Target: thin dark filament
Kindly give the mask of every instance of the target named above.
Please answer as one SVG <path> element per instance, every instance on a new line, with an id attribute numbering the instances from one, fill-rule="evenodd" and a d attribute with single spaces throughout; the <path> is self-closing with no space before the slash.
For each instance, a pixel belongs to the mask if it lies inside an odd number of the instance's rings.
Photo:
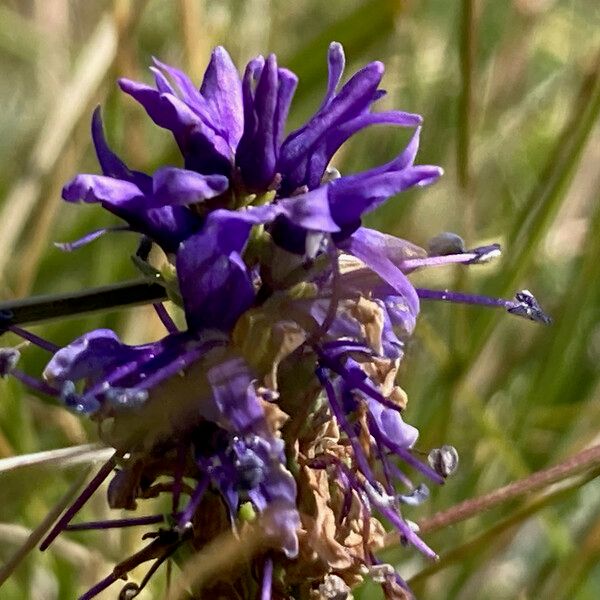
<path id="1" fill-rule="evenodd" d="M 165 515 L 152 515 L 149 516 L 125 519 L 119 519 L 98 521 L 94 521 L 72 524 L 67 525 L 64 529 L 70 531 L 102 530 L 116 528 L 123 528 L 135 526 L 140 526 L 157 524 L 165 522 Z"/>
<path id="2" fill-rule="evenodd" d="M 177 546 L 167 551 L 163 555 L 156 559 L 147 572 L 140 583 L 141 584 L 131 584 L 136 586 L 131 591 L 136 590 L 134 594 L 128 596 L 128 598 L 134 598 L 143 590 L 150 580 L 151 578 L 158 569 L 173 553 L 176 550 Z"/>
<path id="3" fill-rule="evenodd" d="M 173 562 L 174 561 L 170 560 L 167 562 L 166 571 L 166 575 L 165 588 L 166 586 L 165 594 L 165 598 L 169 597 L 171 592 L 172 576 L 172 568 Z"/>
<path id="4" fill-rule="evenodd" d="M 90 600 L 96 596 L 101 592 L 109 587 L 120 578 L 113 572 L 99 582 L 86 592 L 79 597 L 78 600 Z"/>
<path id="5" fill-rule="evenodd" d="M 60 347 L 28 331 L 17 326 L 12 325 L 7 327 L 7 329 L 16 335 L 49 352 L 55 354 L 60 348 Z"/>
<path id="6" fill-rule="evenodd" d="M 40 545 L 40 550 L 43 551 L 47 549 L 52 542 L 65 528 L 74 516 L 81 508 L 109 475 L 115 467 L 118 456 L 117 451 L 111 458 L 103 465 L 97 474 L 70 507 L 65 512 L 52 529 Z"/>
<path id="7" fill-rule="evenodd" d="M 185 458 L 186 448 L 184 444 L 180 443 L 177 449 L 177 462 L 175 469 L 172 491 L 172 506 L 171 513 L 174 517 L 178 510 L 182 489 L 183 471 L 185 467 Z"/>
<path id="8" fill-rule="evenodd" d="M 351 506 L 352 508 L 353 496 L 352 490 L 349 485 L 345 487 L 342 508 L 338 516 L 338 525 L 342 524 L 350 512 Z"/>
<path id="9" fill-rule="evenodd" d="M 362 392 L 387 408 L 400 412 L 402 411 L 399 406 L 390 400 L 386 398 L 379 392 L 373 388 L 364 381 L 344 367 L 339 361 L 326 354 L 319 346 L 313 346 L 318 355 L 320 363 L 338 375 L 352 388 Z"/>
<path id="10" fill-rule="evenodd" d="M 116 566 L 110 574 L 79 598 L 79 600 L 89 600 L 120 579 L 127 580 L 127 574 L 143 563 L 153 560 L 155 561 L 139 586 L 134 583 L 127 584 L 123 589 L 121 593 L 125 592 L 134 592 L 130 597 L 135 597 L 161 564 L 174 552 L 181 543 L 181 539 L 172 531 L 164 531 L 163 533 L 175 538 L 168 542 L 160 537 L 161 531 L 157 534 L 153 535 L 156 539 L 136 553 L 123 561 Z M 147 534 L 141 538 L 145 539 L 151 535 Z"/>
<path id="11" fill-rule="evenodd" d="M 59 394 L 58 390 L 54 389 L 45 382 L 29 375 L 17 369 L 11 369 L 10 375 L 37 392 L 54 397 L 57 397 Z"/>
<path id="12" fill-rule="evenodd" d="M 396 479 L 402 483 L 406 487 L 413 490 L 414 486 L 412 482 L 396 464 L 392 461 L 388 459 L 387 465 L 388 463 L 388 468 Z"/>
<path id="13" fill-rule="evenodd" d="M 180 527 L 182 527 L 189 522 L 200 503 L 205 492 L 208 487 L 210 479 L 204 478 L 199 482 L 188 503 L 178 520 Z"/>
<path id="14" fill-rule="evenodd" d="M 390 462 L 381 447 L 379 440 L 375 440 L 374 448 L 382 468 L 385 481 L 385 488 L 387 493 L 391 495 L 395 493 L 394 487 L 392 482 L 393 476 L 388 463 Z"/>
<path id="15" fill-rule="evenodd" d="M 162 302 L 152 303 L 159 319 L 169 333 L 173 334 L 180 332 L 177 326 L 167 311 L 163 303 Z"/>
<path id="16" fill-rule="evenodd" d="M 409 526 L 400 515 L 398 509 L 395 509 L 382 503 L 367 486 L 361 483 L 353 472 L 343 463 L 339 461 L 338 465 L 344 472 L 355 489 L 363 491 L 369 499 L 386 518 L 392 523 L 405 539 L 421 552 L 425 555 L 431 558 L 438 558 L 435 553 Z"/>
<path id="17" fill-rule="evenodd" d="M 441 485 L 445 481 L 443 477 L 428 465 L 420 461 L 411 453 L 410 449 L 404 447 L 394 442 L 381 434 L 377 435 L 378 429 L 377 425 L 372 416 L 368 413 L 367 417 L 368 419 L 370 432 L 385 446 L 405 462 L 428 477 L 433 481 Z"/>
<path id="18" fill-rule="evenodd" d="M 324 373 L 322 368 L 318 368 L 316 372 L 318 379 L 323 387 L 329 402 L 332 412 L 338 423 L 348 437 L 353 450 L 354 458 L 364 476 L 373 481 L 375 477 L 361 448 L 356 435 L 347 419 L 339 402 L 333 386 Z"/>
<path id="19" fill-rule="evenodd" d="M 513 301 L 500 298 L 468 294 L 446 290 L 433 290 L 422 288 L 415 288 L 419 298 L 429 300 L 436 300 L 462 304 L 482 305 L 492 307 L 499 307 L 507 309 L 514 307 L 516 303 Z"/>

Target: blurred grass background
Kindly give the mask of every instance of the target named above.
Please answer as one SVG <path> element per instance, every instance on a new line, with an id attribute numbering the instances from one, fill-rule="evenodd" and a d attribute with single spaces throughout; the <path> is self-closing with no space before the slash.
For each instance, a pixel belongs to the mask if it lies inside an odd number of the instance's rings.
<path id="1" fill-rule="evenodd" d="M 400 380 L 410 398 L 406 419 L 420 428 L 422 449 L 448 443 L 460 450 L 461 470 L 425 506 L 405 511 L 416 520 L 552 464 L 600 439 L 600 126 L 600 4 L 595 0 L 343 0 L 290 2 L 286 0 L 2 0 L 0 8 L 0 300 L 79 289 L 117 282 L 137 275 L 129 258 L 137 243 L 132 235 L 106 237 L 73 254 L 60 253 L 51 242 L 73 240 L 91 229 L 116 222 L 95 206 L 62 206 L 59 189 L 76 171 L 97 172 L 89 134 L 90 111 L 100 102 L 112 146 L 136 169 L 150 171 L 164 163 L 178 164 L 170 134 L 155 127 L 136 104 L 116 90 L 117 76 L 147 80 L 151 55 L 186 69 L 199 82 L 212 45 L 225 44 L 239 66 L 257 53 L 277 52 L 280 63 L 298 72 L 300 84 L 292 110 L 292 127 L 298 124 L 317 107 L 326 82 L 326 47 L 332 39 L 344 43 L 350 72 L 371 59 L 385 61 L 387 97 L 380 103 L 425 115 L 420 162 L 442 165 L 447 175 L 434 187 L 405 194 L 370 217 L 369 224 L 422 245 L 442 230 L 456 231 L 471 245 L 501 241 L 505 255 L 493 265 L 463 270 L 451 268 L 415 278 L 421 286 L 448 287 L 510 297 L 519 288 L 531 289 L 556 322 L 549 329 L 485 309 L 424 303 L 416 335 L 409 345 Z M 600 597 L 600 482 L 594 480 L 524 514 L 518 501 L 426 537 L 443 559 L 429 566 L 412 551 L 396 547 L 383 553 L 411 581 L 420 599 L 595 599 Z M 45 554 L 34 551 L 0 592 L 1 599 L 70 599 L 110 571 L 111 565 L 138 547 L 140 530 L 66 534 Z M 17 382 L 0 380 L 0 458 L 97 440 L 95 430 L 74 416 L 27 393 Z M 0 474 L 0 559 L 4 560 L 79 476 L 81 468 L 45 466 Z M 131 344 L 160 336 L 161 328 L 149 309 L 138 308 L 48 323 L 33 330 L 62 345 L 92 327 L 113 327 Z M 391 158 L 406 141 L 406 132 L 374 128 L 354 138 L 334 160 L 342 172 L 358 171 Z M 107 517 L 104 496 L 99 492 L 82 513 L 85 520 Z M 40 372 L 46 356 L 30 347 L 22 360 L 28 372 Z M 140 598 L 162 598 L 165 582 L 159 577 Z M 375 586 L 367 585 L 355 595 L 363 600 L 382 597 Z M 101 598 L 115 598 L 116 586 Z"/>

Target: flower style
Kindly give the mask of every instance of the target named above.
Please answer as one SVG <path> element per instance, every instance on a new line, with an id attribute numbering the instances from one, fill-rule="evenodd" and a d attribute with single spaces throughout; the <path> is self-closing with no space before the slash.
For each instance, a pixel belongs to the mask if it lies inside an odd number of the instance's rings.
<path id="1" fill-rule="evenodd" d="M 81 597 L 90 599 L 146 560 L 155 561 L 142 582 L 123 587 L 128 599 L 138 594 L 156 568 L 183 546 L 199 550 L 219 535 L 261 524 L 261 541 L 250 566 L 231 573 L 229 580 L 209 583 L 211 591 L 230 597 L 288 597 L 291 590 L 303 585 L 309 595 L 347 593 L 369 572 L 378 579 L 387 598 L 410 597 L 410 590 L 392 567 L 378 563 L 375 552 L 383 537 L 382 516 L 399 531 L 402 540 L 432 558 L 436 556 L 401 513 L 402 505 L 418 505 L 429 497 L 427 486 L 408 477 L 408 470 L 439 485 L 457 468 L 457 452 L 450 446 L 432 449 L 426 463 L 414 451 L 419 432 L 402 418 L 407 396 L 394 382 L 406 339 L 413 331 L 423 298 L 497 306 L 535 321 L 550 321 L 526 289 L 509 300 L 415 288 L 408 277 L 414 270 L 450 264 L 481 264 L 500 253 L 498 244 L 467 250 L 459 237 L 445 233 L 431 241 L 429 250 L 362 226 L 362 216 L 401 191 L 434 182 L 443 172 L 439 167 L 415 165 L 422 117 L 401 111 L 371 112 L 381 95 L 382 63 L 372 62 L 340 86 L 345 58 L 339 43 L 329 45 L 329 78 L 323 103 L 307 123 L 284 138 L 287 116 L 297 82 L 296 75 L 278 66 L 274 55 L 252 59 L 241 78 L 224 48 L 215 49 L 199 90 L 179 69 L 154 61 L 155 87 L 121 79 L 121 89 L 139 102 L 157 125 L 171 131 L 182 154 L 183 166 L 164 166 L 151 175 L 130 170 L 106 144 L 99 108 L 92 118 L 92 137 L 103 175 L 79 174 L 63 188 L 65 201 L 98 203 L 125 222 L 121 228 L 136 232 L 164 251 L 171 269 L 160 273 L 147 262 L 147 252 L 139 252 L 138 266 L 157 277 L 184 311 L 187 327 L 180 332 L 161 303 L 154 305 L 168 332 L 161 341 L 129 347 L 111 329 L 88 332 L 62 349 L 14 325 L 6 328 L 52 354 L 40 381 L 17 369 L 18 349 L 0 350 L 0 376 L 10 375 L 99 422 L 101 437 L 116 453 L 50 532 L 42 549 L 66 528 L 78 509 L 116 468 L 107 492 L 110 507 L 134 510 L 139 500 L 165 493 L 172 495 L 171 515 L 130 519 L 128 525 L 164 523 L 149 544 Z M 388 163 L 361 173 L 342 176 L 328 165 L 339 147 L 356 132 L 375 123 L 415 128 L 405 151 Z M 72 251 L 111 230 L 107 227 L 61 248 Z"/>

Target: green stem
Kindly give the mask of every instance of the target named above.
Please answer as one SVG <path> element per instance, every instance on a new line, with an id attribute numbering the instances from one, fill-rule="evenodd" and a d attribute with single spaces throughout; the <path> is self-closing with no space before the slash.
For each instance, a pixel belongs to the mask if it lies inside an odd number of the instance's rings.
<path id="1" fill-rule="evenodd" d="M 461 90 L 459 101 L 458 114 L 457 153 L 457 175 L 459 187 L 463 193 L 470 193 L 470 149 L 472 133 L 472 122 L 473 100 L 472 92 L 475 40 L 475 28 L 473 6 L 473 0 L 462 0 L 462 6 L 460 28 L 460 56 Z M 468 197 L 467 202 L 471 203 L 472 199 Z"/>

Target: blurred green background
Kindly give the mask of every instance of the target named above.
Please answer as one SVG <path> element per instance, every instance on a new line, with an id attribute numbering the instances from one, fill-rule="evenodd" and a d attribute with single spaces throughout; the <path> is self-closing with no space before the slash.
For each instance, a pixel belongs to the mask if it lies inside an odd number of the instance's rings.
<path id="1" fill-rule="evenodd" d="M 137 244 L 129 234 L 104 238 L 72 254 L 61 253 L 51 242 L 71 240 L 96 227 L 117 223 L 98 207 L 62 205 L 60 186 L 76 172 L 98 172 L 88 131 L 92 107 L 102 103 L 109 140 L 131 167 L 148 172 L 165 163 L 178 164 L 175 146 L 168 133 L 155 127 L 133 101 L 117 91 L 118 75 L 148 81 L 151 56 L 186 69 L 198 83 L 213 45 L 225 44 L 239 66 L 257 53 L 277 52 L 279 63 L 296 71 L 301 81 L 292 109 L 291 126 L 296 126 L 317 107 L 326 84 L 326 47 L 332 39 L 345 44 L 349 72 L 374 59 L 385 61 L 387 95 L 378 110 L 395 107 L 425 115 L 419 163 L 441 164 L 447 173 L 436 186 L 398 196 L 369 218 L 370 225 L 422 244 L 444 229 L 457 232 L 472 246 L 499 240 L 505 255 L 492 265 L 462 269 L 448 268 L 414 278 L 420 284 L 511 297 L 517 289 L 530 288 L 555 321 L 547 328 L 495 311 L 424 302 L 417 332 L 409 344 L 399 380 L 410 396 L 406 419 L 421 429 L 420 449 L 452 443 L 461 455 L 460 471 L 422 507 L 405 510 L 414 521 L 552 464 L 599 440 L 600 421 L 600 3 L 596 0 L 300 0 L 113 0 L 3 0 L 0 7 L 0 301 L 35 294 L 63 292 L 122 281 L 137 275 L 129 258 Z M 600 481 L 593 480 L 557 497 L 539 501 L 539 510 L 523 513 L 524 504 L 516 501 L 425 538 L 443 557 L 437 565 L 428 565 L 413 551 L 395 546 L 382 554 L 408 578 L 421 599 L 595 599 L 600 597 Z M 35 550 L 0 591 L 1 599 L 70 599 L 109 572 L 113 563 L 138 547 L 140 530 L 66 534 L 44 555 Z M 95 441 L 98 435 L 89 424 L 32 395 L 14 380 L 0 380 L 0 458 Z M 0 473 L 0 559 L 5 560 L 79 475 L 82 468 L 57 464 Z M 138 308 L 52 322 L 32 329 L 61 345 L 94 327 L 114 327 L 128 343 L 146 341 L 162 334 L 159 324 L 149 308 Z M 361 170 L 393 157 L 407 140 L 407 132 L 374 127 L 353 139 L 333 161 L 342 172 Z M 98 492 L 79 518 L 107 518 L 104 495 Z M 22 360 L 29 373 L 39 372 L 47 356 L 30 347 Z M 161 574 L 141 598 L 162 598 L 165 580 Z M 381 598 L 374 585 L 355 592 L 358 599 Z M 116 598 L 118 585 L 100 598 Z M 6 335 L 2 344 L 17 342 Z"/>

